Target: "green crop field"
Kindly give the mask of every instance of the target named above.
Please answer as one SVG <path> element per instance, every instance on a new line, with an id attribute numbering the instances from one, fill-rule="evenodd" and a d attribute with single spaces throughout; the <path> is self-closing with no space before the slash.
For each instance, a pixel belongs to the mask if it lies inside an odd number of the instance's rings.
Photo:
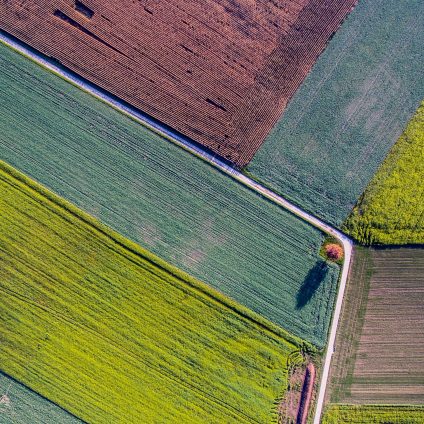
<path id="1" fill-rule="evenodd" d="M 424 96 L 424 2 L 420 0 L 361 0 L 335 35 L 290 103 L 282 117 L 271 132 L 253 160 L 248 166 L 247 171 L 289 199 L 334 225 L 340 226 L 345 220 L 389 151 L 400 135 Z"/>
<path id="2" fill-rule="evenodd" d="M 367 188 L 345 225 L 345 230 L 360 242 L 366 244 L 424 244 L 424 105 L 424 101 L 404 132 L 387 157 Z"/>
<path id="3" fill-rule="evenodd" d="M 24 386 L 8 376 L 0 372 L 0 423 L 5 424 L 65 424 L 79 424 L 83 422 L 78 419 L 61 408 Z"/>
<path id="4" fill-rule="evenodd" d="M 374 405 L 364 406 L 342 405 L 331 405 L 325 412 L 322 422 L 322 424 L 422 424 L 424 421 L 424 407 L 414 406 L 382 406 Z"/>
<path id="5" fill-rule="evenodd" d="M 278 327 L 233 302 L 99 223 L 73 206 L 34 183 L 0 161 L 0 291 L 0 368 L 5 372 L 85 421 L 102 423 L 204 422 L 265 423 L 276 417 L 276 402 L 286 390 L 288 357 L 309 346 L 285 333 Z"/>
<path id="6" fill-rule="evenodd" d="M 322 347 L 325 343 L 337 288 L 339 266 L 323 264 L 318 252 L 325 235 L 285 210 L 273 204 L 172 143 L 44 69 L 0 43 L 0 158 L 4 160 L 117 231 L 171 263 L 291 332 Z"/>

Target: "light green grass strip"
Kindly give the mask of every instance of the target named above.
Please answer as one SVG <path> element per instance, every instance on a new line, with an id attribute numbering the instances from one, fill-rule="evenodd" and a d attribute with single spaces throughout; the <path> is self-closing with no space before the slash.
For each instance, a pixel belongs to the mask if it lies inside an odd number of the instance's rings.
<path id="1" fill-rule="evenodd" d="M 362 243 L 369 244 L 424 244 L 424 239 L 424 101 L 372 180 L 358 204 L 345 224 L 345 230 Z"/>
<path id="2" fill-rule="evenodd" d="M 424 421 L 424 406 L 407 406 L 363 405 L 330 405 L 325 412 L 322 422 L 322 424 L 422 424 Z"/>
<path id="3" fill-rule="evenodd" d="M 0 161 L 0 362 L 2 370 L 84 420 L 97 423 L 124 422 L 144 423 L 163 422 L 192 422 L 265 423 L 275 420 L 275 401 L 280 398 L 287 386 L 288 355 L 310 346 L 286 333 L 276 326 L 216 292 L 114 232 Z"/>

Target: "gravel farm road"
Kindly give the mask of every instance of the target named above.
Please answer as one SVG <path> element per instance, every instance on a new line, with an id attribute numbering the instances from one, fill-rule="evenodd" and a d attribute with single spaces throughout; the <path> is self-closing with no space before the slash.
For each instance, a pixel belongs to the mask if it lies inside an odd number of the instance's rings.
<path id="1" fill-rule="evenodd" d="M 320 385 L 313 423 L 319 424 L 321 417 L 331 361 L 333 353 L 338 324 L 351 260 L 353 245 L 352 241 L 341 232 L 299 208 L 285 199 L 221 160 L 184 137 L 163 126 L 136 109 L 126 105 L 88 82 L 54 63 L 17 40 L 0 31 L 0 41 L 76 86 L 117 109 L 184 149 L 208 162 L 223 172 L 271 201 L 288 210 L 317 228 L 339 240 L 343 245 L 345 257 L 341 274 L 337 298 L 332 320 Z"/>

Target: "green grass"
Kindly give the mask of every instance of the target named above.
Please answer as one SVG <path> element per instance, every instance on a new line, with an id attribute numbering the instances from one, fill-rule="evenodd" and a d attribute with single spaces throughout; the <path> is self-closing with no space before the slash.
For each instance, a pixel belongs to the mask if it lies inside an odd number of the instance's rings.
<path id="1" fill-rule="evenodd" d="M 290 103 L 282 117 L 271 132 L 247 169 L 251 173 L 297 204 L 334 225 L 339 226 L 344 222 L 387 154 L 400 135 L 424 96 L 424 75 L 422 71 L 424 60 L 424 7 L 423 0 L 361 0 L 335 35 Z"/>
<path id="2" fill-rule="evenodd" d="M 264 423 L 272 421 L 276 415 L 274 402 L 281 397 L 287 386 L 288 356 L 294 352 L 311 347 L 255 314 L 233 302 L 114 232 L 0 161 L 0 291 L 0 364 L 2 370 L 82 419 L 91 422 L 235 422 Z"/>
<path id="3" fill-rule="evenodd" d="M 0 372 L 0 397 L 4 395 L 8 396 L 8 402 L 0 402 L 0 422 L 3 424 L 27 424 L 31 423 L 36 424 L 46 423 L 63 424 L 79 424 L 83 422 L 73 416 L 58 406 L 54 404 L 8 376 Z"/>
<path id="4" fill-rule="evenodd" d="M 338 266 L 327 266 L 323 273 L 317 265 L 321 264 L 319 253 L 324 234 L 287 211 L 273 204 L 197 158 L 5 46 L 0 44 L 0 157 L 7 162 L 127 237 L 145 247 L 162 258 L 300 337 L 304 338 L 321 347 L 325 344 L 336 291 L 339 271 Z"/>
<path id="5" fill-rule="evenodd" d="M 345 224 L 345 230 L 360 242 L 366 244 L 424 244 L 424 106 L 423 102 L 399 139 L 370 183 L 362 197 Z"/>
<path id="6" fill-rule="evenodd" d="M 424 407 L 416 406 L 385 406 L 371 405 L 367 406 L 355 405 L 331 405 L 326 410 L 321 424 L 422 424 L 424 421 Z"/>

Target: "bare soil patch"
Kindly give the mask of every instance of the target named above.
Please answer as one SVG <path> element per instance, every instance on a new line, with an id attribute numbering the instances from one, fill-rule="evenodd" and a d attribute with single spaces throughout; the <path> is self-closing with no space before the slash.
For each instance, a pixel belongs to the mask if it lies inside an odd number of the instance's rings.
<path id="1" fill-rule="evenodd" d="M 329 389 L 327 397 L 331 402 L 340 403 L 369 404 L 420 404 L 424 402 L 424 284 L 424 248 L 401 248 L 373 249 L 357 248 L 346 293 L 336 345 L 336 350 L 331 370 Z"/>
<path id="2" fill-rule="evenodd" d="M 270 1 L 222 0 L 199 2 L 189 0 L 128 2 L 121 0 L 43 0 L 35 2 L 12 2 L 1 0 L 0 5 L 0 28 L 45 54 L 52 57 L 80 75 L 241 167 L 249 162 L 324 48 L 329 38 L 358 0 L 307 0 L 279 2 Z"/>
<path id="3" fill-rule="evenodd" d="M 302 390 L 303 384 L 306 368 L 305 366 L 299 366 L 294 368 L 289 378 L 288 390 L 286 391 L 285 395 L 280 404 L 278 409 L 279 415 L 279 424 L 292 424 L 296 423 L 299 406 Z"/>
<path id="4" fill-rule="evenodd" d="M 306 362 L 292 368 L 289 378 L 288 384 L 288 388 L 282 400 L 279 405 L 278 412 L 279 418 L 278 420 L 279 424 L 302 424 L 306 423 L 311 408 L 311 402 L 315 393 L 315 382 L 316 372 L 314 364 L 310 361 L 307 365 Z"/>
<path id="5" fill-rule="evenodd" d="M 305 376 L 303 383 L 301 397 L 298 411 L 297 416 L 296 424 L 306 424 L 310 407 L 314 385 L 316 373 L 314 365 L 310 362 L 306 368 Z"/>

